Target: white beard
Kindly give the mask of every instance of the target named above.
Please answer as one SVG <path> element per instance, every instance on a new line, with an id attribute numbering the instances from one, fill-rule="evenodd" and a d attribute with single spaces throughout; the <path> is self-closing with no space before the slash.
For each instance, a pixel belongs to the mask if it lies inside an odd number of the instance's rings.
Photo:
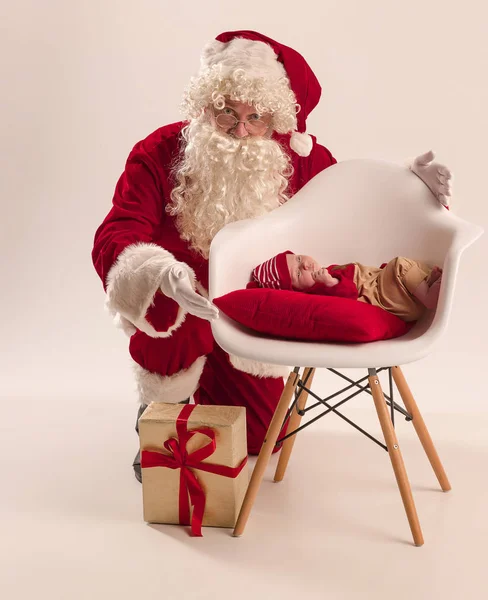
<path id="1" fill-rule="evenodd" d="M 260 137 L 239 139 L 220 132 L 203 117 L 192 121 L 181 131 L 185 142 L 180 161 L 175 168 L 176 185 L 171 194 L 173 204 L 168 206 L 166 210 L 176 217 L 176 225 L 182 238 L 190 242 L 190 246 L 207 259 L 211 242 L 218 231 L 228 223 L 265 214 L 281 205 L 288 199 L 285 193 L 292 170 L 290 159 L 278 143 L 272 139 Z"/>

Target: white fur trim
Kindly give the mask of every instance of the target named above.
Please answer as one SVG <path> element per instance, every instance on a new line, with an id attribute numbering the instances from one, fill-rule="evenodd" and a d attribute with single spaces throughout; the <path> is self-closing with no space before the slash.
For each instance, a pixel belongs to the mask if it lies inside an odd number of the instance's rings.
<path id="1" fill-rule="evenodd" d="M 290 146 L 294 152 L 303 157 L 309 156 L 313 146 L 313 141 L 310 135 L 303 133 L 295 132 L 292 133 L 290 141 Z"/>
<path id="2" fill-rule="evenodd" d="M 206 356 L 200 356 L 188 369 L 184 369 L 170 376 L 162 376 L 156 373 L 151 373 L 134 362 L 134 371 L 138 388 L 140 403 L 147 404 L 154 402 L 177 403 L 188 398 L 196 391 L 206 360 Z"/>
<path id="3" fill-rule="evenodd" d="M 117 328 L 122 329 L 125 334 L 129 337 L 136 333 L 137 329 L 134 325 L 119 313 L 116 313 L 114 319 L 114 323 Z"/>
<path id="4" fill-rule="evenodd" d="M 106 307 L 115 319 L 117 326 L 121 327 L 127 334 L 132 335 L 135 327 L 152 337 L 170 337 L 175 329 L 181 326 L 186 317 L 186 312 L 179 306 L 175 323 L 165 332 L 158 332 L 146 319 L 146 313 L 153 302 L 154 296 L 160 287 L 163 273 L 174 264 L 178 262 L 171 253 L 155 244 L 149 243 L 139 243 L 128 246 L 118 257 L 107 276 L 107 290 Z M 195 274 L 190 268 L 193 285 L 195 282 Z"/>
<path id="5" fill-rule="evenodd" d="M 278 365 L 268 364 L 229 354 L 229 358 L 231 363 L 234 368 L 238 370 L 260 378 L 271 377 L 277 378 L 282 377 L 284 378 L 288 376 L 291 369 L 289 367 Z"/>
<path id="6" fill-rule="evenodd" d="M 239 38 L 235 38 L 226 43 L 215 40 L 211 42 L 204 48 L 201 59 L 201 65 L 202 71 L 208 69 L 217 64 L 221 66 L 223 75 L 241 68 L 247 72 L 252 72 L 253 77 L 274 80 L 284 78 L 288 79 L 286 71 L 282 63 L 278 62 L 276 54 L 270 45 L 264 42 Z"/>
<path id="7" fill-rule="evenodd" d="M 196 281 L 196 289 L 204 298 L 209 299 L 209 294 L 207 290 L 199 283 L 201 282 Z"/>

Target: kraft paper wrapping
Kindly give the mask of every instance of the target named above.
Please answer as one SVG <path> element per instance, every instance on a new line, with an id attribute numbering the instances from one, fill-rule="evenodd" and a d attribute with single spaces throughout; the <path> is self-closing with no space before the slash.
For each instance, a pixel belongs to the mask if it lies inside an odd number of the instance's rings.
<path id="1" fill-rule="evenodd" d="M 188 431 L 202 427 L 208 427 L 214 430 L 216 435 L 216 451 L 201 462 L 237 467 L 247 455 L 246 425 L 245 408 L 229 406 L 213 406 L 197 405 L 188 419 Z M 193 471 L 203 488 L 206 498 L 203 526 L 234 527 L 247 488 L 249 477 L 247 463 L 235 479 L 195 469 Z M 142 482 L 144 521 L 151 523 L 164 523 L 179 524 L 179 504 L 180 470 L 162 467 L 142 468 Z M 140 449 L 167 453 L 162 444 L 169 438 L 177 438 L 176 420 L 182 409 L 182 404 L 151 403 L 139 420 Z M 209 438 L 201 434 L 196 434 L 186 444 L 189 453 L 208 443 Z"/>

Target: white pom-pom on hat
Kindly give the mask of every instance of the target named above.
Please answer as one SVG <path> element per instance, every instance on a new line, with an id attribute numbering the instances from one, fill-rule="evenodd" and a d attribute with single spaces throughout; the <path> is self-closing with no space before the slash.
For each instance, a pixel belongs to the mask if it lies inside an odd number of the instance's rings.
<path id="1" fill-rule="evenodd" d="M 296 131 L 291 134 L 290 145 L 291 149 L 295 152 L 300 156 L 305 157 L 310 155 L 313 145 L 313 141 L 310 135 L 306 133 L 300 133 Z"/>

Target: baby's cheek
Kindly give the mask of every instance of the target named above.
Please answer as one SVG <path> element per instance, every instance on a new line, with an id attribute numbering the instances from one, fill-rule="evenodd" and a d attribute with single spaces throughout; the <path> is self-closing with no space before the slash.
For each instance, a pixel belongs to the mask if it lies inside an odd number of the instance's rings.
<path id="1" fill-rule="evenodd" d="M 315 281 L 311 275 L 307 275 L 306 283 L 306 287 L 312 287 L 315 283 Z"/>

